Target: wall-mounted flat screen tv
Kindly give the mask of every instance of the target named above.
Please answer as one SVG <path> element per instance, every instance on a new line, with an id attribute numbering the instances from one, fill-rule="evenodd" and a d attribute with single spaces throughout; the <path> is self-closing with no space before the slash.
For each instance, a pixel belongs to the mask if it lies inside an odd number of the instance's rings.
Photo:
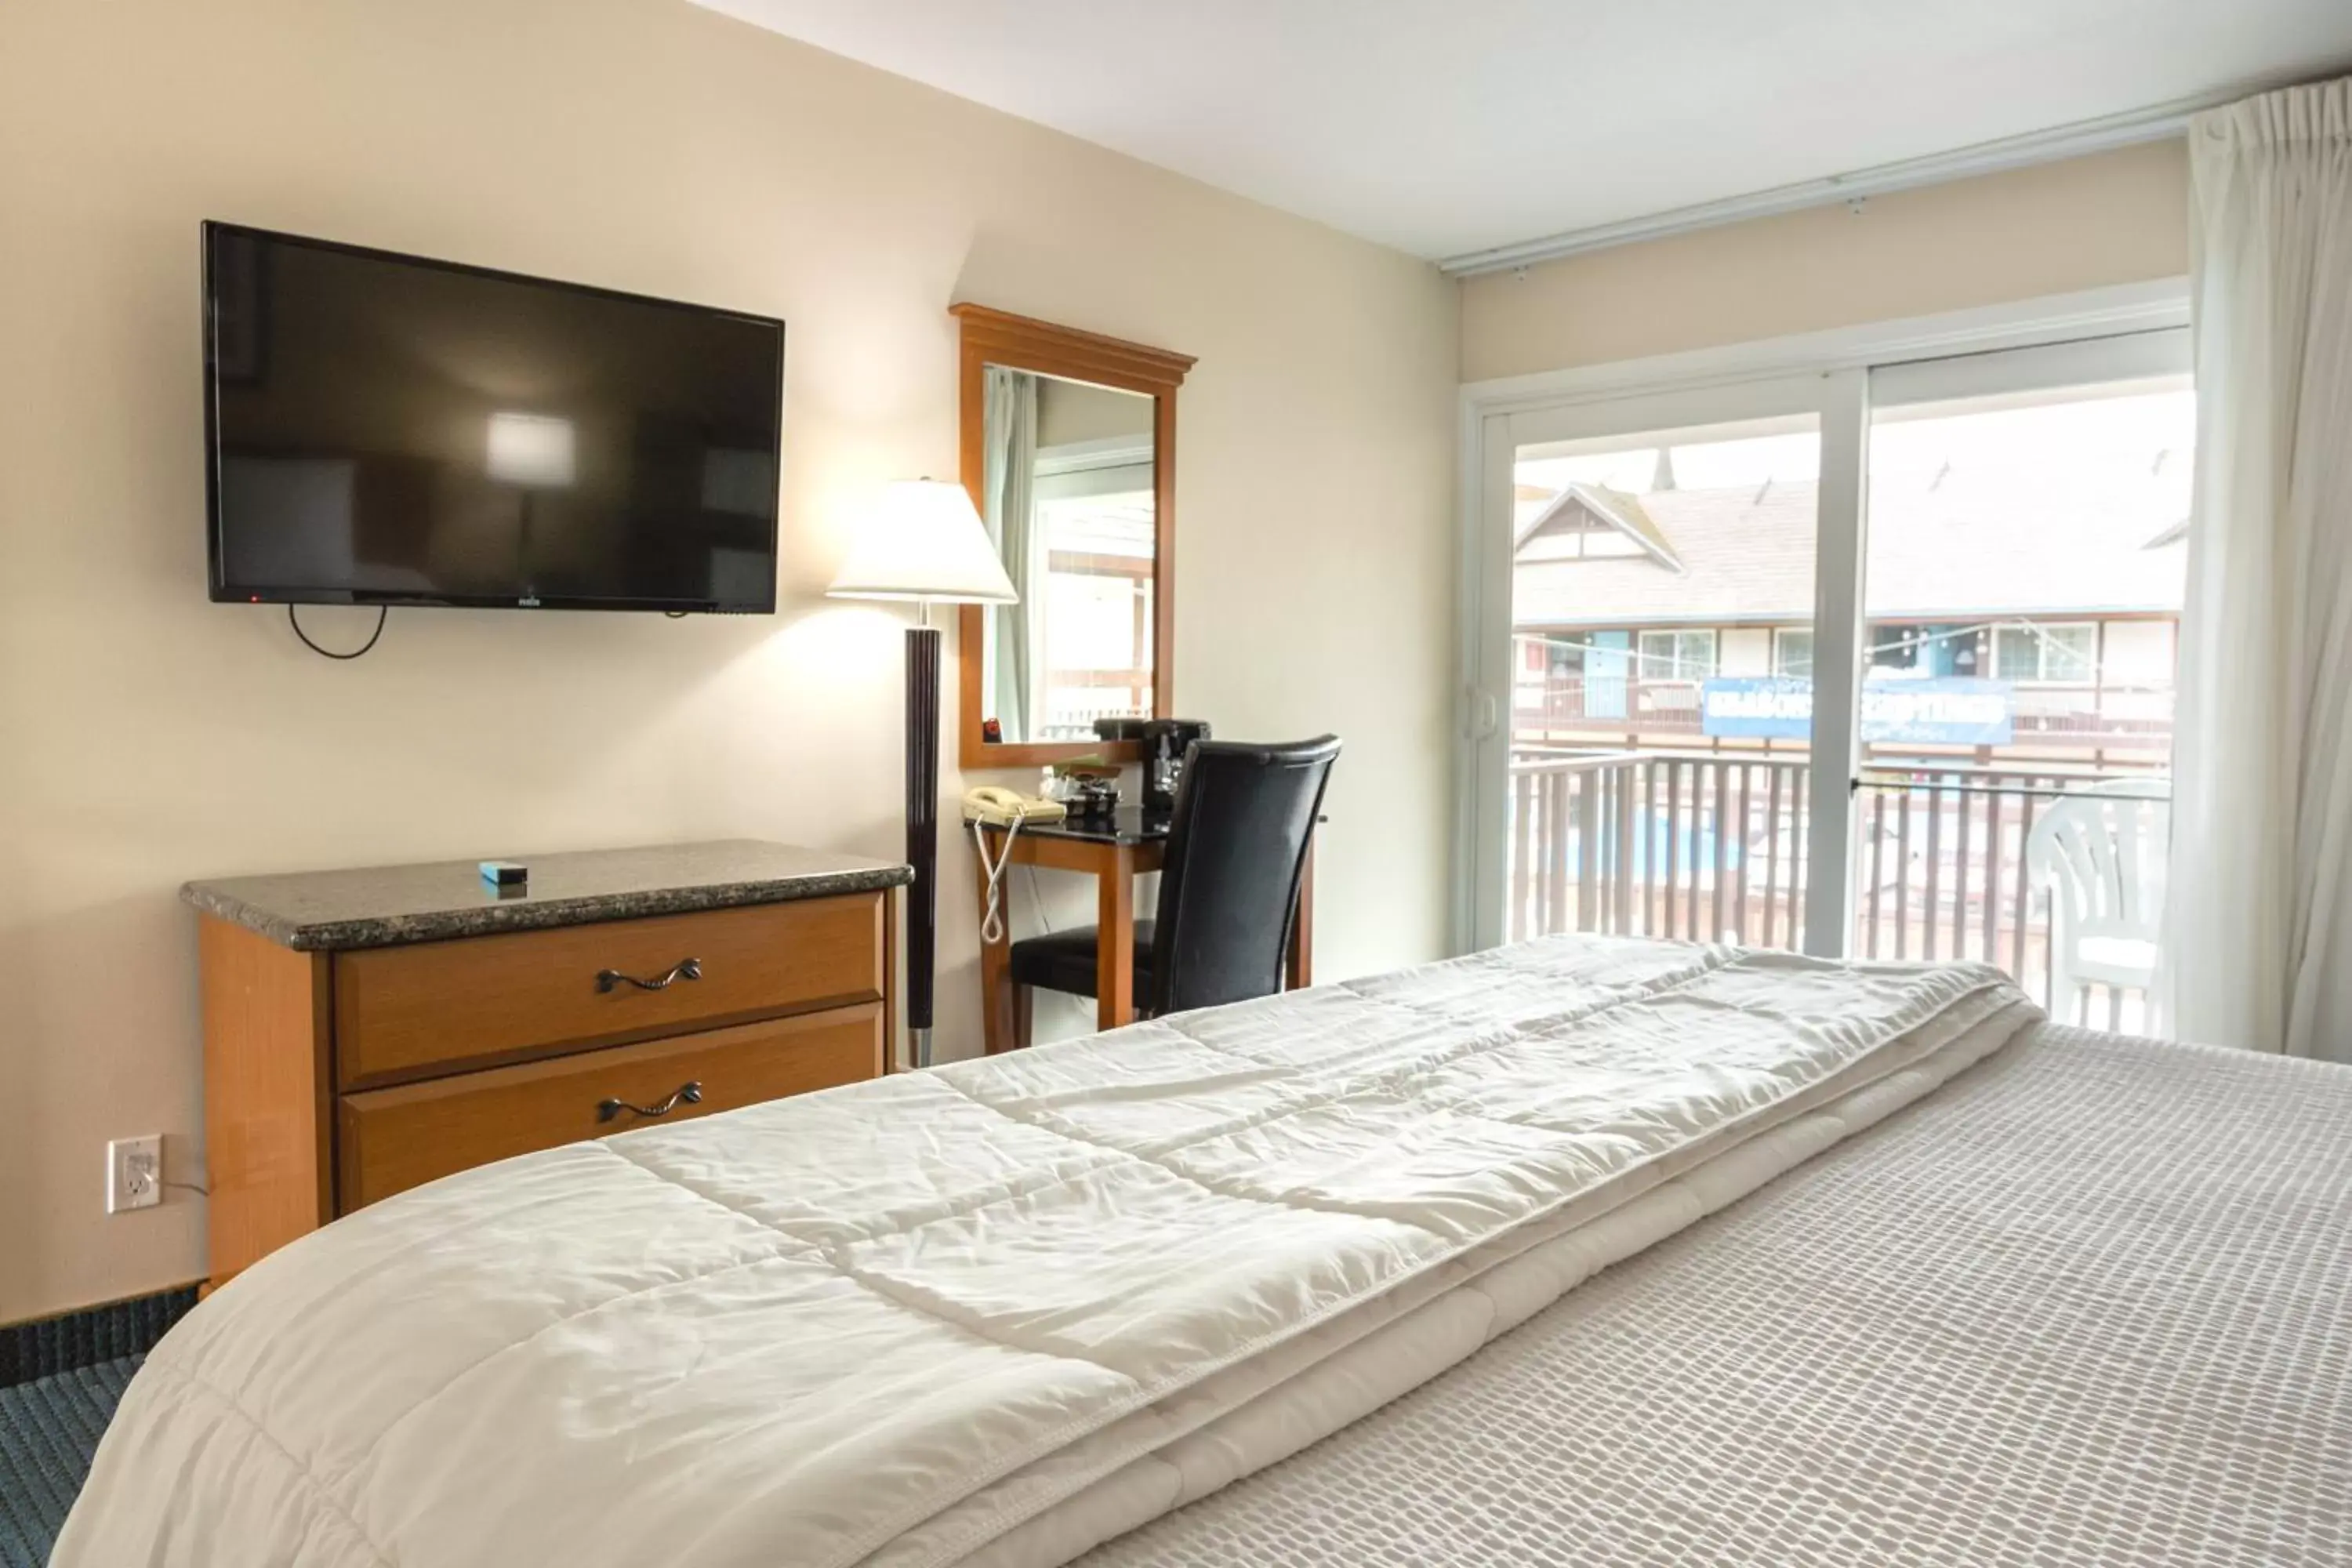
<path id="1" fill-rule="evenodd" d="M 203 232 L 211 595 L 216 601 L 771 613 L 775 607 L 783 323 L 774 320 L 209 222 Z"/>

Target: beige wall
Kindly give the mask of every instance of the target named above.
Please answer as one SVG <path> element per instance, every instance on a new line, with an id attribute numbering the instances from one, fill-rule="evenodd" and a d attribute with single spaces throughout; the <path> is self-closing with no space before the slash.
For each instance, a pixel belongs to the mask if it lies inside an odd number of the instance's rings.
<path id="1" fill-rule="evenodd" d="M 1714 228 L 1465 280 L 1462 292 L 1462 378 L 1475 381 L 1660 354 L 1846 325 L 1909 317 L 2185 274 L 2189 263 L 2185 144 L 2172 141 L 1868 199 L 1858 214 L 1840 205 Z"/>
<path id="2" fill-rule="evenodd" d="M 203 1204 L 182 1191 L 155 1211 L 105 1217 L 100 1173 L 107 1138 L 163 1131 L 173 1180 L 196 1175 L 202 1102 L 193 920 L 174 896 L 187 877 L 751 834 L 894 855 L 899 840 L 899 618 L 819 598 L 863 497 L 886 478 L 954 469 L 954 345 L 946 304 L 963 298 L 1199 355 L 1181 401 L 1178 705 L 1235 737 L 1346 736 L 1322 857 L 1318 963 L 1331 977 L 1434 956 L 1444 941 L 1456 294 L 1430 267 L 669 0 L 207 0 L 206 5 L 8 0 L 0 12 L 0 1321 L 170 1284 L 201 1272 Z M 213 216 L 777 314 L 789 320 L 782 608 L 773 620 L 396 610 L 377 651 L 350 666 L 305 654 L 277 611 L 205 603 L 197 348 L 197 223 Z M 941 1048 L 971 1050 L 977 1029 L 970 858 L 951 841 L 945 854 Z M 349 640 L 351 619 L 320 612 L 314 635 Z"/>
<path id="3" fill-rule="evenodd" d="M 2105 679 L 2116 683 L 2141 681 L 2169 683 L 2175 668 L 2177 624 L 2169 619 L 2143 621 L 2112 621 L 2106 624 L 2101 662 Z"/>
<path id="4" fill-rule="evenodd" d="M 1771 631 L 1766 628 L 1733 627 L 1720 631 L 1717 651 L 1717 673 L 1727 676 L 1759 676 L 1771 674 Z"/>

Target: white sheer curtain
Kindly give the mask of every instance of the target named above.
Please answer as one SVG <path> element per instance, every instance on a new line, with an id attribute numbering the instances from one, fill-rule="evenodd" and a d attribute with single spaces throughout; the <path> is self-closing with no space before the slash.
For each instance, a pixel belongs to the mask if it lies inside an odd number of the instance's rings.
<path id="1" fill-rule="evenodd" d="M 2273 92 L 2198 117 L 2189 131 L 2194 212 L 2192 269 L 2199 405 L 2196 495 L 2181 642 L 2171 890 L 2166 958 L 2172 1033 L 2181 1037 L 2352 1061 L 2352 79 Z"/>
<path id="2" fill-rule="evenodd" d="M 987 687 L 1005 742 L 1032 741 L 1043 715 L 1034 700 L 1037 683 L 1033 668 L 1039 643 L 1039 597 L 1045 575 L 1035 568 L 1043 553 L 1035 524 L 1034 487 L 1038 419 L 1038 378 L 1027 373 L 992 365 L 984 368 L 983 423 L 985 522 L 1020 602 L 989 609 Z"/>

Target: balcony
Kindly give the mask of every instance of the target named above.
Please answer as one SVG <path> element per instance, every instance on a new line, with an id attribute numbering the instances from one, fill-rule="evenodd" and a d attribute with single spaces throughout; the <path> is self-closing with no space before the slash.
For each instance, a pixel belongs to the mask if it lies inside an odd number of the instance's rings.
<path id="1" fill-rule="evenodd" d="M 1570 931 L 1796 948 L 1802 933 L 1811 769 L 1803 758 L 1745 752 L 1622 751 L 1567 755 L 1520 752 L 1512 763 L 1507 932 L 1511 940 Z M 2147 772 L 1938 764 L 1870 768 L 1854 795 L 1854 924 L 1849 952 L 1864 959 L 1986 961 L 2008 971 L 2036 998 L 2049 1000 L 2052 926 L 2048 892 L 2030 877 L 2025 847 L 2035 823 L 2058 799 L 2124 786 L 2141 795 L 2162 785 Z M 2134 1028 L 2147 1017 L 2143 990 L 2098 986 L 2086 998 L 2087 1021 Z"/>

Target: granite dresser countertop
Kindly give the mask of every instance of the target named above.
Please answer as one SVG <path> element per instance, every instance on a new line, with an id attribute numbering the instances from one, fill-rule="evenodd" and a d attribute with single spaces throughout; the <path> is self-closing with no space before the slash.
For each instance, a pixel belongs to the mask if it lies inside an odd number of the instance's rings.
<path id="1" fill-rule="evenodd" d="M 297 952 L 370 948 L 886 889 L 912 880 L 908 865 L 756 840 L 726 841 L 530 856 L 528 888 L 500 892 L 482 880 L 477 860 L 192 881 L 182 888 L 183 900 L 206 913 L 247 928 Z"/>

